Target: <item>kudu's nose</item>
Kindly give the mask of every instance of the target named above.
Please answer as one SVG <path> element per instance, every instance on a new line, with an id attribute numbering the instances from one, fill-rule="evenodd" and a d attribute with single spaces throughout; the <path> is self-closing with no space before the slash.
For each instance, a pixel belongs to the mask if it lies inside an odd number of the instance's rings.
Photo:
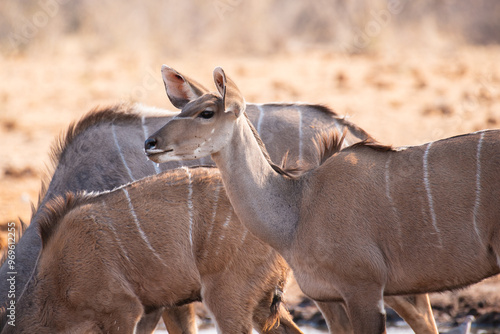
<path id="1" fill-rule="evenodd" d="M 152 138 L 148 138 L 145 142 L 145 148 L 146 150 L 153 149 L 156 147 L 157 143 L 156 139 Z"/>

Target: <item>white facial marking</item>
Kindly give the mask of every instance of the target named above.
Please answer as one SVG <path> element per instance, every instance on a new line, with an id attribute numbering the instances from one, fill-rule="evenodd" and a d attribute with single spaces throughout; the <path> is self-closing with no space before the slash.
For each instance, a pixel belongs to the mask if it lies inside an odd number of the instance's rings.
<path id="1" fill-rule="evenodd" d="M 427 194 L 430 214 L 431 214 L 432 223 L 435 230 L 439 239 L 439 247 L 442 247 L 442 242 L 439 227 L 438 229 L 436 215 L 434 210 L 433 199 L 429 180 L 428 163 L 428 156 L 430 149 L 432 145 L 432 142 L 428 144 L 423 156 L 423 166 L 424 180 L 424 184 Z"/>
<path id="2" fill-rule="evenodd" d="M 481 164 L 480 160 L 481 154 L 481 150 L 484 136 L 484 132 L 481 132 L 477 147 L 476 160 L 476 193 L 474 206 L 473 213 L 473 224 L 477 237 L 482 245 L 482 240 L 480 234 L 477 224 L 477 220 L 478 212 L 480 204 L 481 188 Z"/>
<path id="3" fill-rule="evenodd" d="M 113 123 L 111 126 L 112 133 L 114 140 L 115 145 L 117 149 L 121 160 L 127 171 L 129 176 L 132 181 L 136 181 L 135 180 L 130 169 L 127 164 L 122 152 L 117 138 L 115 128 Z"/>
<path id="4" fill-rule="evenodd" d="M 144 135 L 144 140 L 145 140 L 149 137 L 147 128 L 145 122 L 145 115 L 141 116 L 141 122 Z M 157 174 L 161 172 L 161 169 L 159 168 L 159 164 L 154 163 L 153 161 L 148 159 L 146 155 L 146 159 L 152 162 L 156 173 Z"/>

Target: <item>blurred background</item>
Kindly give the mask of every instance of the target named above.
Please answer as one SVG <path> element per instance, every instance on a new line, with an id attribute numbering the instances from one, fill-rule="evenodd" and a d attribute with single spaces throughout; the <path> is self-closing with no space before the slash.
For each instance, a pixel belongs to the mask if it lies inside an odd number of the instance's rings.
<path id="1" fill-rule="evenodd" d="M 277 52 L 295 51 L 307 48 L 319 48 L 351 54 L 368 52 L 380 49 L 388 40 L 395 41 L 403 47 L 419 45 L 428 47 L 447 46 L 462 42 L 483 45 L 500 42 L 500 2 L 492 0 L 460 1 L 456 0 L 374 0 L 314 0 L 305 2 L 296 0 L 225 0 L 147 1 L 133 0 L 122 3 L 109 0 L 42 0 L 38 1 L 18 0 L 4 0 L 0 5 L 2 20 L 0 24 L 1 41 L 4 52 L 54 51 L 60 48 L 62 42 L 68 38 L 78 38 L 83 52 L 90 54 L 112 49 L 133 50 L 140 48 L 151 48 L 167 57 L 191 54 L 197 52 L 266 55 Z"/>
<path id="2" fill-rule="evenodd" d="M 49 150 L 52 142 L 68 125 L 96 106 L 127 102 L 137 102 L 174 110 L 166 98 L 159 70 L 162 64 L 167 64 L 214 90 L 212 73 L 214 66 L 222 66 L 250 102 L 302 101 L 327 105 L 365 129 L 381 142 L 394 145 L 414 145 L 462 133 L 488 128 L 497 128 L 500 121 L 500 2 L 495 0 L 460 1 L 456 0 L 312 0 L 308 1 L 288 0 L 131 0 L 122 2 L 107 0 L 1 0 L 0 5 L 0 227 L 19 218 L 29 223 L 31 202 L 36 202 L 42 177 L 50 172 Z M 491 285 L 447 294 L 433 295 L 435 310 L 442 321 L 461 319 L 473 308 L 480 315 L 488 314 L 500 326 L 500 298 L 495 280 Z"/>

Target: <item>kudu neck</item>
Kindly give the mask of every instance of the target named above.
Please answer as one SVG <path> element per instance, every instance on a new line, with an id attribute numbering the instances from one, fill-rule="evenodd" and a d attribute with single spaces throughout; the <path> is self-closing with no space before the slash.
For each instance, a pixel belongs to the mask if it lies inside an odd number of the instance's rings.
<path id="1" fill-rule="evenodd" d="M 242 115 L 237 119 L 233 135 L 229 143 L 220 151 L 212 155 L 212 157 L 220 171 L 227 194 L 239 218 L 251 232 L 263 241 L 279 251 L 286 249 L 292 240 L 298 218 L 298 209 L 300 197 L 300 182 L 286 177 L 276 172 L 267 159 L 247 119 Z"/>

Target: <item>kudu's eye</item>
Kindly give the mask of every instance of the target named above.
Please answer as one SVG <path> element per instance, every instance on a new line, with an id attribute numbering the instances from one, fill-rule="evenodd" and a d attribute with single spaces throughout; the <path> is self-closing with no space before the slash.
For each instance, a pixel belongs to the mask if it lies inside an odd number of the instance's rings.
<path id="1" fill-rule="evenodd" d="M 214 111 L 210 110 L 205 110 L 203 111 L 199 114 L 199 118 L 200 117 L 204 119 L 209 119 L 213 117 L 215 113 Z"/>

